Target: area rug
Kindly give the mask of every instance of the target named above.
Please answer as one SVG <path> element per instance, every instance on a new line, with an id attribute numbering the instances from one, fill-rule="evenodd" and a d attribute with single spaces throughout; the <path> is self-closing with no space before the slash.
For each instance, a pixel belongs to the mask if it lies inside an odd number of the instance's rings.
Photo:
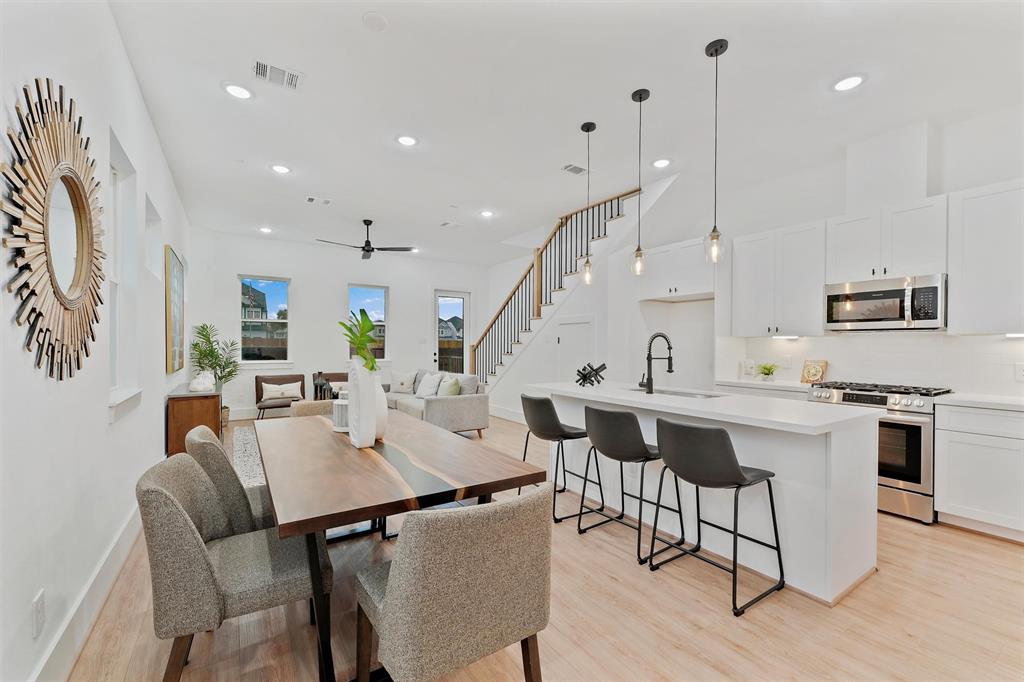
<path id="1" fill-rule="evenodd" d="M 265 484 L 265 478 L 254 428 L 250 425 L 235 428 L 233 434 L 234 449 L 233 454 L 233 464 L 244 487 L 249 487 Z"/>

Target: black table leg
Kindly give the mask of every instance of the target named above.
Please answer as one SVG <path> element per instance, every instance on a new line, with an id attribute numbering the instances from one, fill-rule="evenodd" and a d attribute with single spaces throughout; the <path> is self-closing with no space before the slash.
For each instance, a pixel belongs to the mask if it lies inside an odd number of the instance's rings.
<path id="1" fill-rule="evenodd" d="M 484 504 L 492 502 L 492 494 L 485 494 L 487 495 L 482 495 L 478 497 L 478 504 Z"/>
<path id="2" fill-rule="evenodd" d="M 319 671 L 319 679 L 323 682 L 335 682 L 335 676 L 331 646 L 331 630 L 328 599 L 330 595 L 325 595 L 323 588 L 323 578 L 320 566 L 320 552 L 315 532 L 306 535 L 307 552 L 311 577 L 315 618 L 318 633 Z"/>

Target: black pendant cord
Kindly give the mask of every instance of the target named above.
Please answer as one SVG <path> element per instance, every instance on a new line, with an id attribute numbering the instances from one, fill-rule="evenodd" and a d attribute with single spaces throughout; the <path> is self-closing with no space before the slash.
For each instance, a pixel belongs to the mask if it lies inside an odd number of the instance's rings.
<path id="1" fill-rule="evenodd" d="M 642 111 L 643 101 L 642 98 L 639 102 L 638 131 L 638 174 L 637 187 L 641 189 L 642 155 Z M 637 249 L 641 249 L 641 210 L 639 196 L 638 201 Z"/>
<path id="2" fill-rule="evenodd" d="M 719 73 L 719 58 L 717 53 L 715 57 L 714 120 L 714 158 L 713 201 L 713 228 L 717 230 L 717 180 L 718 158 L 718 95 Z"/>

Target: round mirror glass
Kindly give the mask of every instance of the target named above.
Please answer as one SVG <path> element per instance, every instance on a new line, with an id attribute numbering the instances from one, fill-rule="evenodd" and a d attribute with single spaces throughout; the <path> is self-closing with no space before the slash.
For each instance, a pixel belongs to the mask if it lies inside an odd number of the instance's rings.
<path id="1" fill-rule="evenodd" d="M 53 182 L 47 215 L 46 234 L 51 266 L 57 285 L 66 296 L 70 295 L 75 278 L 78 258 L 78 232 L 74 208 L 70 192 L 65 180 L 62 178 L 58 181 Z"/>

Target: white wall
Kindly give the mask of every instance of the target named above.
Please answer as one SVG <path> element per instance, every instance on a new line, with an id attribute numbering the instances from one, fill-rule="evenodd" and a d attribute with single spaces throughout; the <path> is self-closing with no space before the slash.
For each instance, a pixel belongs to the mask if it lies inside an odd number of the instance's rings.
<path id="1" fill-rule="evenodd" d="M 82 372 L 58 384 L 33 367 L 32 356 L 23 349 L 24 330 L 11 322 L 15 301 L 6 291 L 0 298 L 0 586 L 0 679 L 62 679 L 67 673 L 139 527 L 133 490 L 140 473 L 162 457 L 164 394 L 185 375 L 164 375 L 163 334 L 163 292 L 161 278 L 130 268 L 123 297 L 137 314 L 123 319 L 128 337 L 140 350 L 134 371 L 141 394 L 116 410 L 109 410 L 108 306 L 101 307 L 96 342 Z M 0 89 L 3 123 L 18 129 L 13 107 L 22 86 L 39 76 L 53 77 L 77 101 L 101 180 L 105 186 L 112 129 L 137 170 L 138 200 L 124 220 L 130 230 L 140 229 L 144 222 L 143 196 L 147 193 L 163 218 L 162 239 L 186 258 L 188 222 L 108 6 L 103 3 L 2 3 L 0 27 Z M 32 639 L 31 600 L 41 588 L 46 590 L 46 624 L 40 637 Z M 128 263 L 142 262 L 141 239 L 128 240 L 137 248 L 124 255 Z M 12 274 L 4 255 L 2 278 L 5 283 Z M 109 189 L 103 189 L 101 202 L 109 204 Z M 3 157 L 11 155 L 5 140 Z"/>
<path id="2" fill-rule="evenodd" d="M 487 277 L 484 267 L 430 260 L 411 254 L 375 254 L 371 260 L 362 260 L 358 252 L 340 248 L 268 238 L 240 236 L 197 228 L 193 233 L 191 286 L 197 293 L 191 306 L 192 324 L 213 323 L 225 338 L 241 338 L 239 274 L 289 279 L 289 363 L 246 364 L 239 376 L 225 387 L 224 400 L 232 409 L 232 419 L 255 417 L 254 375 L 303 373 L 308 397 L 312 397 L 311 374 L 316 371 L 347 371 L 348 347 L 337 321 L 347 320 L 347 284 L 388 285 L 389 299 L 386 369 L 410 371 L 421 367 L 432 368 L 437 326 L 434 305 L 434 290 L 466 291 L 470 293 L 470 318 L 466 336 L 468 346 L 487 319 Z"/>

